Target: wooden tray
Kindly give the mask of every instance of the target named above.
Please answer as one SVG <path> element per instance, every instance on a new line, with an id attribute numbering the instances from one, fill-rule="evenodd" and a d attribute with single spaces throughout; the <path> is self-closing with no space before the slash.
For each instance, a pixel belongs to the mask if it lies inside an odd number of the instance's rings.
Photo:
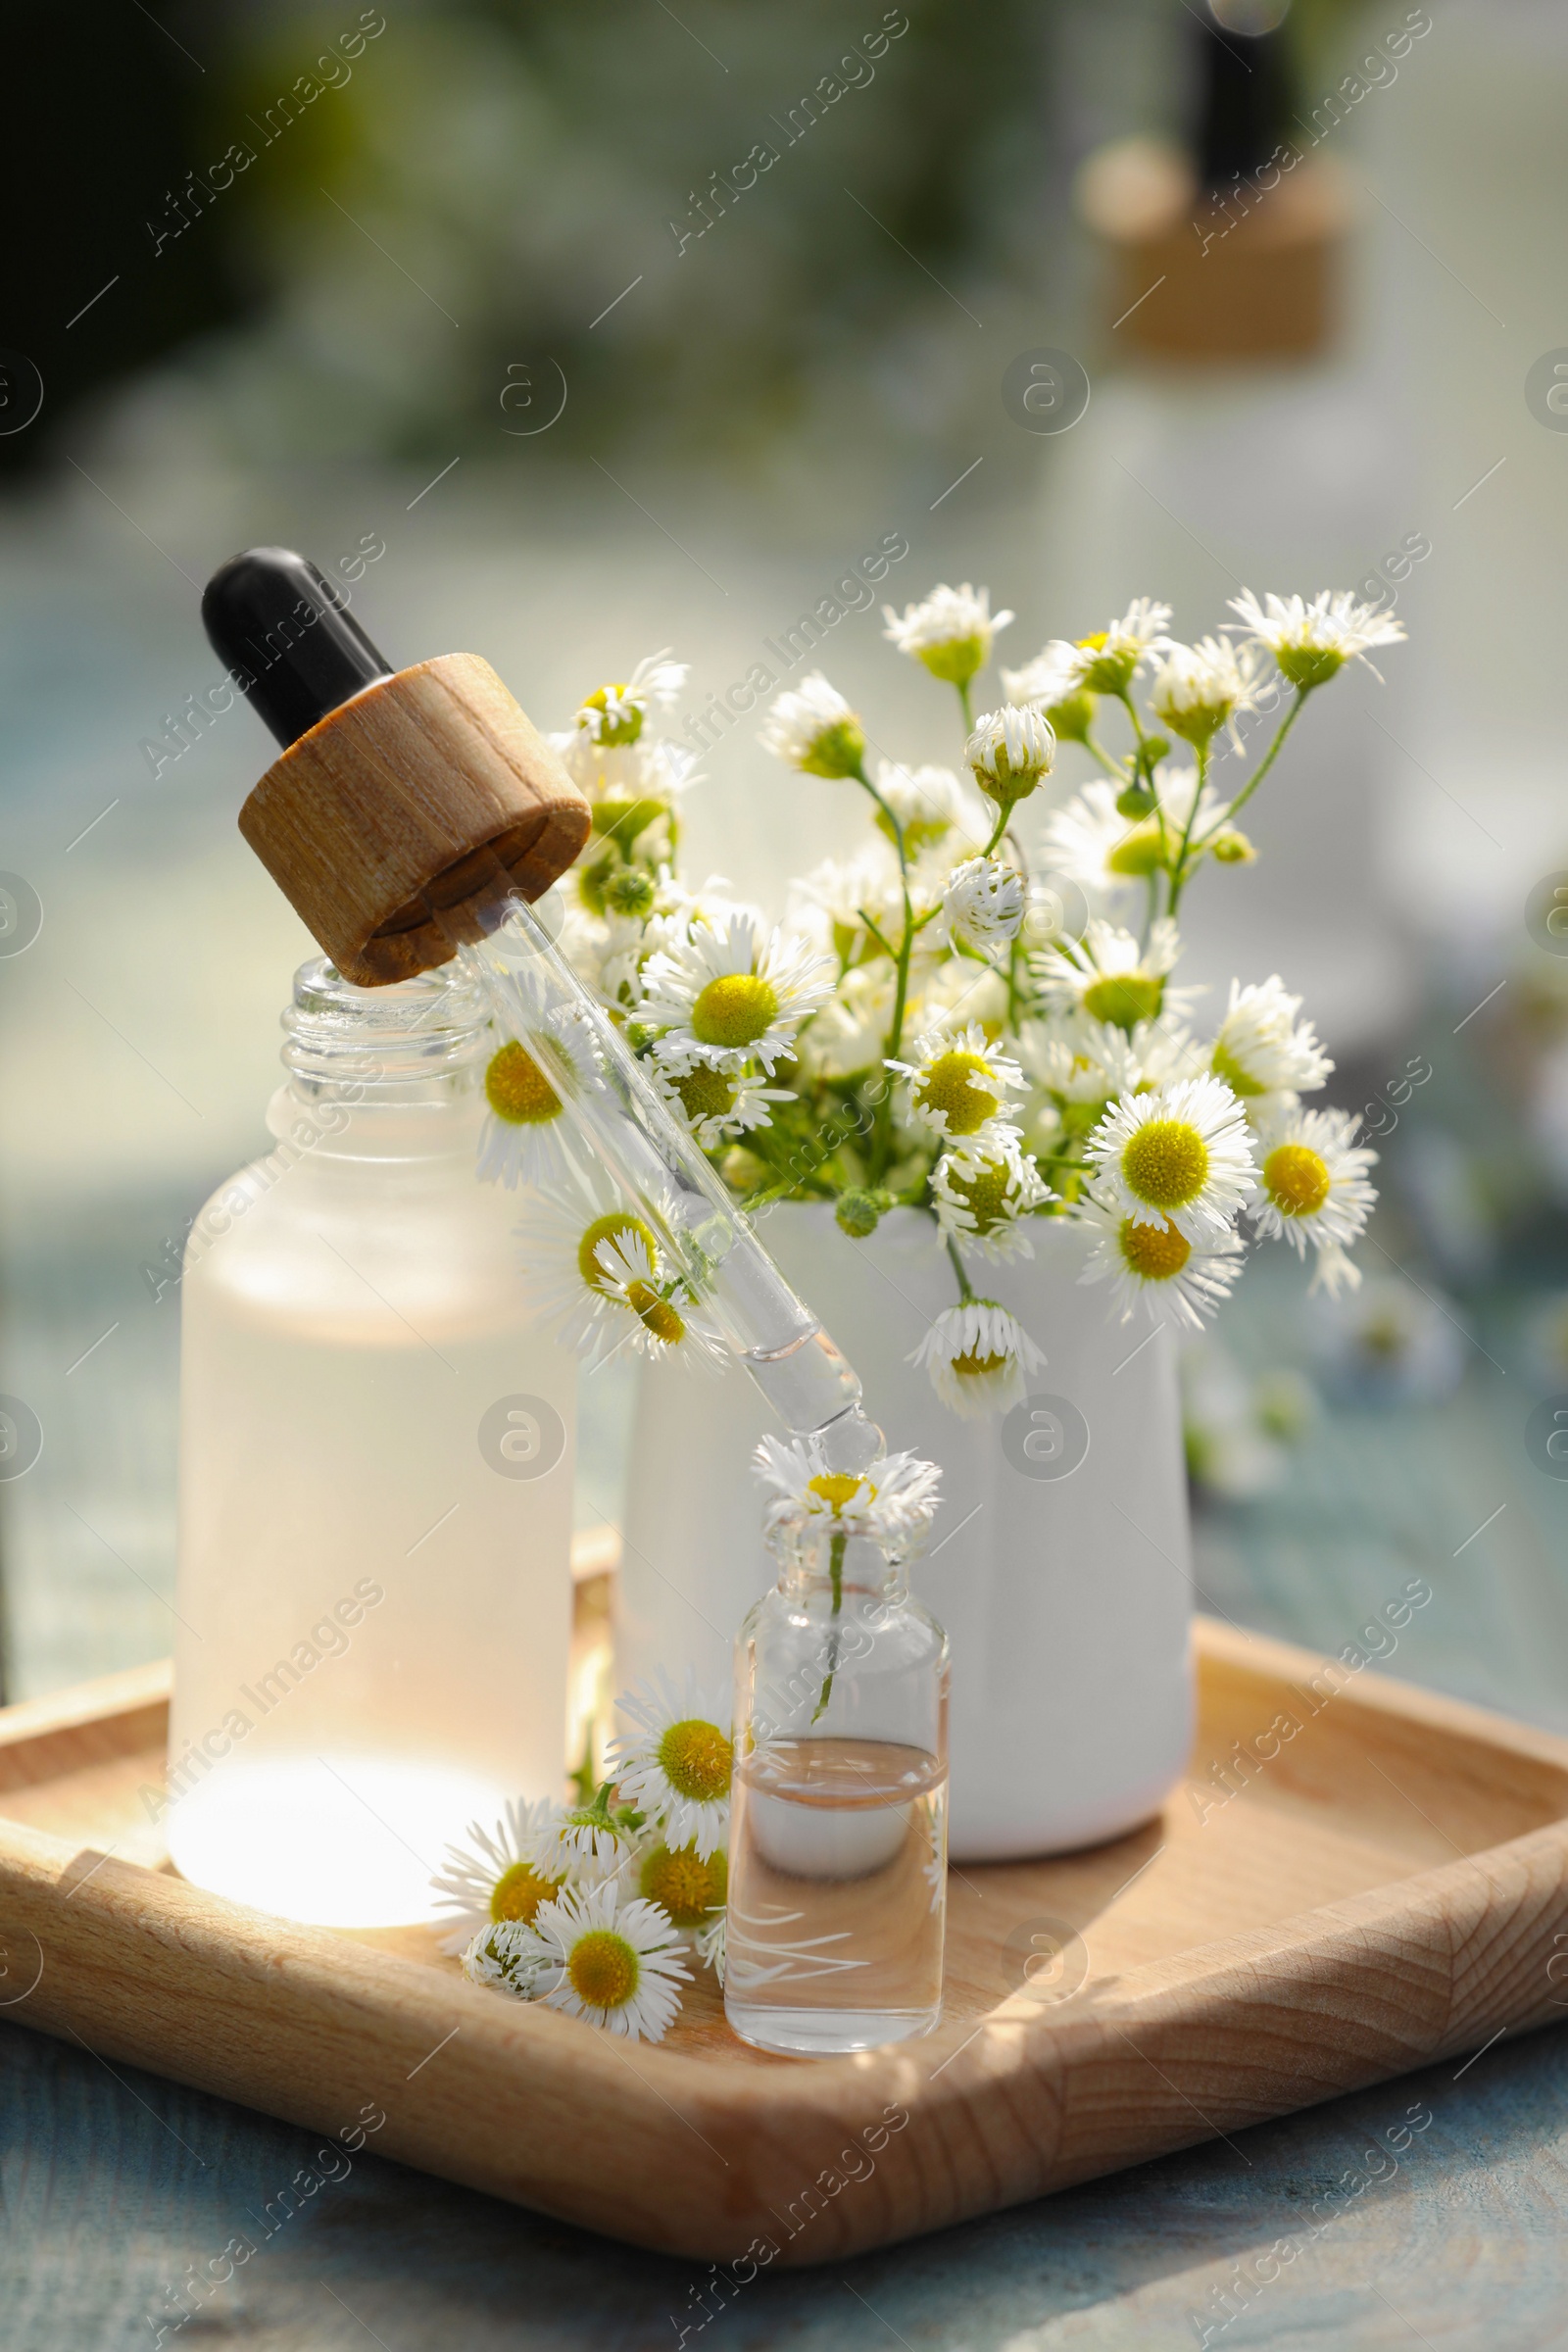
<path id="1" fill-rule="evenodd" d="M 159 1769 L 168 1669 L 153 1666 L 0 1715 L 0 2015 L 331 2134 L 382 2111 L 371 2148 L 454 2180 L 660 2250 L 755 2267 L 820 2262 L 1018 2202 L 1562 2017 L 1563 1988 L 1547 1975 L 1568 1918 L 1568 1743 L 1364 1672 L 1330 1697 L 1320 1659 L 1200 1621 L 1201 1718 L 1193 1780 L 1156 1822 L 1111 1844 L 1054 1862 L 955 1870 L 944 2026 L 926 2041 L 828 2063 L 763 2059 L 733 2041 L 706 1977 L 664 2046 L 625 2045 L 560 2015 L 467 1985 L 425 1930 L 355 1936 L 281 1923 L 198 1892 L 163 1868 L 136 1792 Z"/>

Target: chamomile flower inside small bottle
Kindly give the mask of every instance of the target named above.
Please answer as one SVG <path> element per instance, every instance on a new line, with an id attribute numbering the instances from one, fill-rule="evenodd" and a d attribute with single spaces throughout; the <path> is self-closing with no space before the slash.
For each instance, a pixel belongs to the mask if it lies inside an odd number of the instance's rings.
<path id="1" fill-rule="evenodd" d="M 928 2033 L 940 2019 L 946 1895 L 948 1642 L 939 1624 L 908 1594 L 905 1564 L 920 1547 L 936 1508 L 937 1470 L 904 1453 L 884 1457 L 860 1475 L 816 1472 L 804 1446 L 764 1439 L 755 1462 L 768 1493 L 767 1533 L 779 1566 L 779 1584 L 750 1612 L 737 1639 L 724 1985 L 727 2022 L 742 2038 L 768 2050 L 823 2055 L 852 2052 Z"/>

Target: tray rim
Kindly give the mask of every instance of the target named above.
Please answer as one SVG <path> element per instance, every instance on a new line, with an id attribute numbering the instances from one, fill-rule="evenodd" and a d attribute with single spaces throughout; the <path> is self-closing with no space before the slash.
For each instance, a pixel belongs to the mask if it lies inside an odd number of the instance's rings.
<path id="1" fill-rule="evenodd" d="M 917 2043 L 833 2062 L 730 2069 L 710 2056 L 615 2042 L 549 2010 L 515 2008 L 451 1976 L 324 1929 L 297 1927 L 209 1896 L 172 1875 L 108 1857 L 0 1814 L 0 1921 L 37 1938 L 43 1975 L 33 1992 L 0 2015 L 317 2130 L 343 2132 L 368 2099 L 384 2113 L 375 2149 L 478 2188 L 658 2250 L 733 2263 L 766 2241 L 784 2266 L 818 2263 L 1011 2204 L 1478 2046 L 1492 2033 L 1547 2024 L 1560 2008 L 1546 1972 L 1568 1889 L 1568 1785 L 1562 1816 L 1514 1838 L 1338 1901 L 1124 1972 L 1108 1997 L 1055 2016 L 1022 1993 Z M 1339 1694 L 1339 1706 L 1568 1771 L 1568 1739 L 1368 1671 Z M 0 1711 L 0 1752 L 156 1709 L 168 1694 L 170 1665 L 159 1661 Z M 1200 1665 L 1288 1686 L 1322 1670 L 1321 1654 L 1199 1618 L 1194 1635 Z M 583 2149 L 592 2111 L 614 2115 L 586 2178 L 564 2178 L 559 2145 Z M 857 2132 L 883 2134 L 866 2175 L 848 2165 Z M 1225 2081 L 1212 2080 L 1219 2045 L 1233 2053 Z M 1322 2027 L 1314 2047 L 1299 2046 L 1303 2019 Z M 804 2202 L 809 2230 L 783 2223 Z M 1236 2062 L 1243 2027 L 1256 2045 Z"/>

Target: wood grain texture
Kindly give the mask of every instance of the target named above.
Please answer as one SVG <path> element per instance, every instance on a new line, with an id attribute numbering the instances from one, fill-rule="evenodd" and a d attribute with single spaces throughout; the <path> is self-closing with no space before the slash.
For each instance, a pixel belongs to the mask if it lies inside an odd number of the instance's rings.
<path id="1" fill-rule="evenodd" d="M 38 1984 L 7 2012 L 26 2025 L 326 2132 L 372 2099 L 386 2112 L 379 2151 L 543 2211 L 703 2259 L 733 2260 L 762 2238 L 781 2264 L 821 2262 L 985 2213 L 1326 2098 L 1561 2015 L 1550 1967 L 1568 1893 L 1568 1743 L 1363 1673 L 1315 1702 L 1308 1654 L 1201 1624 L 1201 1712 L 1193 1782 L 1157 1825 L 1077 1857 L 954 1873 L 948 2015 L 930 2040 L 825 2064 L 763 2059 L 734 2043 L 703 1987 L 664 2046 L 627 2048 L 556 2014 L 466 1985 L 424 1931 L 350 1936 L 297 1927 L 230 1906 L 126 1855 L 157 1751 L 155 1673 L 0 1717 L 0 1918 L 13 1983 L 35 1951 Z M 1212 1760 L 1254 1748 L 1283 1717 L 1298 1729 L 1216 1805 Z M 1022 1977 L 1034 1934 L 1065 1955 L 1042 1983 Z"/>
<path id="2" fill-rule="evenodd" d="M 458 943 L 483 936 L 477 910 L 514 888 L 534 900 L 572 863 L 589 831 L 588 803 L 489 664 L 472 655 L 455 653 L 409 668 L 358 695 L 286 749 L 252 791 L 239 813 L 240 830 L 345 978 L 369 987 L 407 978 L 449 959 Z"/>

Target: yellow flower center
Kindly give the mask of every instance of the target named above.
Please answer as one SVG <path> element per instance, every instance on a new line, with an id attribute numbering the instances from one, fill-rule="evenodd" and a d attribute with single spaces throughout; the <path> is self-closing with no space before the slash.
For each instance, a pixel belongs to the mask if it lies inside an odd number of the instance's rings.
<path id="1" fill-rule="evenodd" d="M 697 1855 L 695 1844 L 673 1851 L 661 1843 L 645 1859 L 640 1870 L 639 1890 L 642 1896 L 661 1905 L 677 1928 L 692 1928 L 701 1924 L 709 1914 L 725 1903 L 727 1891 L 727 1863 L 722 1848 L 704 1860 Z"/>
<path id="2" fill-rule="evenodd" d="M 714 1725 L 701 1719 L 686 1719 L 670 1725 L 661 1737 L 657 1750 L 658 1762 L 676 1795 L 694 1802 L 711 1802 L 725 1795 L 729 1790 L 733 1759 L 732 1740 Z"/>
<path id="3" fill-rule="evenodd" d="M 1093 1017 L 1119 1027 L 1130 1033 L 1139 1023 L 1155 1018 L 1160 1010 L 1164 983 L 1160 976 L 1136 971 L 1103 976 L 1091 983 L 1084 993 L 1084 1008 Z"/>
<path id="4" fill-rule="evenodd" d="M 584 1283 L 597 1292 L 605 1293 L 609 1280 L 596 1255 L 601 1244 L 610 1241 L 623 1246 L 633 1239 L 643 1242 L 652 1263 L 657 1263 L 657 1243 L 652 1228 L 627 1209 L 617 1209 L 596 1219 L 583 1233 L 577 1251 L 578 1269 Z"/>
<path id="5" fill-rule="evenodd" d="M 597 739 L 602 746 L 619 748 L 633 743 L 640 737 L 643 726 L 643 711 L 634 704 L 623 708 L 620 717 L 600 725 Z M 586 697 L 582 709 L 606 712 L 612 699 L 619 703 L 626 693 L 626 681 L 611 683 L 596 690 Z M 587 723 L 579 718 L 579 724 Z"/>
<path id="6" fill-rule="evenodd" d="M 983 1356 L 976 1351 L 971 1350 L 951 1359 L 951 1368 L 958 1376 L 964 1378 L 978 1377 L 1002 1370 L 1009 1363 L 1006 1353 L 989 1353 Z"/>
<path id="7" fill-rule="evenodd" d="M 709 982 L 698 995 L 692 1012 L 692 1032 L 703 1044 L 734 1050 L 743 1049 L 762 1037 L 779 1012 L 778 994 L 767 980 L 755 973 L 725 974 Z"/>
<path id="8" fill-rule="evenodd" d="M 1213 1074 L 1224 1082 L 1240 1097 L 1255 1097 L 1267 1091 L 1263 1083 L 1251 1075 L 1221 1040 L 1214 1045 L 1210 1064 Z"/>
<path id="9" fill-rule="evenodd" d="M 1168 1281 L 1180 1273 L 1191 1255 L 1191 1245 L 1181 1233 L 1167 1224 L 1152 1225 L 1128 1217 L 1122 1221 L 1118 1234 L 1118 1246 L 1124 1261 L 1133 1273 L 1148 1281 Z"/>
<path id="10" fill-rule="evenodd" d="M 626 1286 L 626 1300 L 644 1325 L 655 1338 L 672 1346 L 678 1344 L 685 1336 L 686 1326 L 678 1310 L 648 1282 L 637 1278 Z"/>
<path id="11" fill-rule="evenodd" d="M 1143 878 L 1163 867 L 1164 858 L 1159 829 L 1154 823 L 1145 823 L 1137 826 L 1116 843 L 1106 858 L 1107 868 L 1120 876 Z"/>
<path id="12" fill-rule="evenodd" d="M 672 1076 L 668 1082 L 679 1098 L 689 1119 L 695 1124 L 707 1118 L 725 1116 L 733 1106 L 736 1090 L 734 1082 L 721 1072 L 700 1066 L 690 1072 Z"/>
<path id="13" fill-rule="evenodd" d="M 973 1217 L 975 1231 L 983 1235 L 1009 1221 L 1009 1197 L 1011 1175 L 1005 1163 L 992 1162 L 973 1176 L 952 1175 L 949 1180 L 952 1191 L 964 1202 Z"/>
<path id="14" fill-rule="evenodd" d="M 1123 1178 L 1135 1197 L 1159 1210 L 1183 1207 L 1200 1193 L 1209 1173 L 1209 1152 L 1200 1132 L 1189 1122 L 1167 1118 L 1151 1120 L 1139 1127 L 1123 1148 L 1120 1164 Z"/>
<path id="15" fill-rule="evenodd" d="M 1312 1215 L 1325 1203 L 1331 1189 L 1330 1171 L 1322 1157 L 1308 1147 L 1299 1143 L 1280 1145 L 1268 1154 L 1263 1167 L 1264 1182 L 1275 1207 L 1285 1216 Z"/>
<path id="16" fill-rule="evenodd" d="M 484 1089 L 489 1105 L 499 1118 L 513 1125 L 543 1124 L 561 1115 L 561 1099 L 534 1057 L 517 1042 L 512 1041 L 503 1046 L 491 1059 L 485 1072 Z"/>
<path id="17" fill-rule="evenodd" d="M 992 1080 L 992 1074 L 986 1062 L 976 1054 L 952 1050 L 935 1058 L 917 1082 L 914 1101 L 921 1111 L 944 1114 L 948 1134 L 956 1137 L 974 1134 L 1000 1107 L 999 1096 L 971 1083 L 971 1079 Z"/>
<path id="18" fill-rule="evenodd" d="M 858 1494 L 863 1485 L 868 1488 L 868 1499 L 875 1499 L 876 1490 L 875 1486 L 858 1476 L 847 1474 L 818 1474 L 808 1481 L 808 1490 L 826 1501 L 834 1515 L 841 1514 L 847 1505 Z"/>
<path id="19" fill-rule="evenodd" d="M 614 1931 L 600 1929 L 584 1933 L 573 1945 L 566 1966 L 567 1977 L 581 2000 L 588 2006 L 607 2010 L 622 2007 L 636 1993 L 640 1973 L 638 1955 L 628 1939 Z"/>
<path id="20" fill-rule="evenodd" d="M 552 1899 L 564 1884 L 564 1880 L 542 1877 L 526 1863 L 518 1862 L 509 1867 L 497 1882 L 491 1893 L 489 1910 L 492 1921 L 532 1921 L 541 1902 Z"/>

